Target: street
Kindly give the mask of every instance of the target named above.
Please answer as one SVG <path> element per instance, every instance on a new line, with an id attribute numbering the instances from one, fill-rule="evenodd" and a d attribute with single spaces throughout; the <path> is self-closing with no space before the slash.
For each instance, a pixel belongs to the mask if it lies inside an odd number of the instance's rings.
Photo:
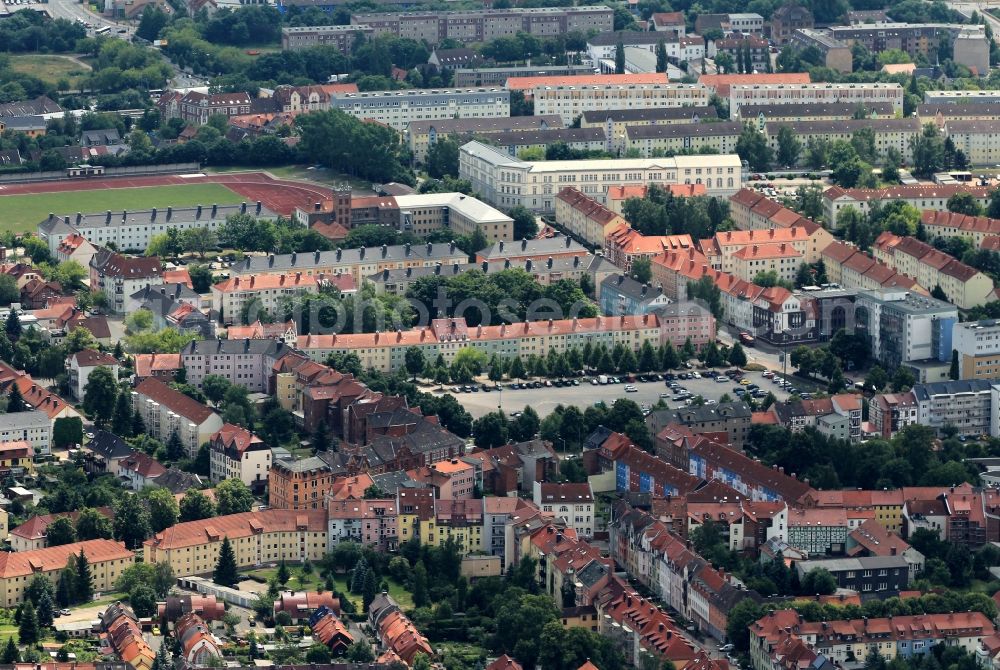
<path id="1" fill-rule="evenodd" d="M 54 18 L 62 18 L 70 20 L 77 20 L 88 23 L 97 28 L 107 27 L 111 29 L 113 35 L 128 39 L 132 29 L 124 25 L 89 11 L 89 5 L 80 3 L 75 0 L 49 0 L 45 7 Z M 119 34 L 115 31 L 125 27 L 128 33 Z"/>

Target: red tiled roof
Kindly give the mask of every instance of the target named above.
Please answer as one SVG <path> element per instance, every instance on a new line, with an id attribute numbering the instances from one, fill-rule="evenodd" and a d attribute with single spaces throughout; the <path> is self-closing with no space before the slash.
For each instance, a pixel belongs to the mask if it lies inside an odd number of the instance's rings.
<path id="1" fill-rule="evenodd" d="M 214 413 L 212 409 L 188 396 L 175 390 L 156 378 L 146 378 L 136 388 L 136 392 L 158 403 L 167 407 L 176 414 L 184 417 L 199 425 L 209 419 Z"/>

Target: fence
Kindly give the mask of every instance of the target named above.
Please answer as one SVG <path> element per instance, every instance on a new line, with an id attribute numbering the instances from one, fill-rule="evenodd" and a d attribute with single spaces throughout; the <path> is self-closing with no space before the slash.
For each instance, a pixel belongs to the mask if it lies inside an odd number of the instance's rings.
<path id="1" fill-rule="evenodd" d="M 100 178 L 164 175 L 197 172 L 202 169 L 198 162 L 170 164 L 131 166 L 106 167 Z M 57 171 L 48 171 L 17 173 L 0 174 L 0 184 L 9 184 L 54 181 L 69 180 L 66 169 Z"/>

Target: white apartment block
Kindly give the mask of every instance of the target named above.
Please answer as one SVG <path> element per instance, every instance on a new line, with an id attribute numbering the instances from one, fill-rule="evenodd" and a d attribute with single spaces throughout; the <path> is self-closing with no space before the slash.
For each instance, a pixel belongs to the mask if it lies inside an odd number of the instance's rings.
<path id="1" fill-rule="evenodd" d="M 897 116 L 902 113 L 904 90 L 898 83 L 853 83 L 847 84 L 812 83 L 808 84 L 731 84 L 729 100 L 733 118 L 738 118 L 740 108 L 748 106 L 791 104 L 808 105 L 833 103 L 862 104 L 891 103 Z"/>
<path id="2" fill-rule="evenodd" d="M 920 120 L 914 117 L 900 119 L 825 120 L 765 123 L 765 131 L 769 145 L 773 151 L 778 152 L 778 133 L 783 126 L 791 129 L 804 148 L 812 141 L 824 141 L 831 142 L 839 140 L 850 142 L 855 132 L 863 128 L 870 129 L 874 132 L 876 153 L 881 157 L 890 148 L 895 148 L 906 162 L 912 159 L 911 141 L 918 137 L 922 130 Z M 800 163 L 804 162 L 806 151 L 801 151 L 799 159 Z"/>
<path id="3" fill-rule="evenodd" d="M 27 411 L 0 414 L 0 443 L 8 442 L 27 441 L 33 446 L 37 453 L 49 453 L 51 441 L 52 421 L 43 411 Z"/>
<path id="4" fill-rule="evenodd" d="M 557 193 L 568 186 L 605 205 L 608 188 L 615 186 L 662 184 L 704 184 L 708 196 L 727 197 L 740 189 L 744 180 L 742 161 L 737 154 L 686 156 L 659 158 L 552 161 L 524 161 L 480 142 L 472 141 L 461 147 L 459 174 L 471 182 L 474 191 L 486 202 L 505 209 L 520 205 L 537 212 L 554 212 Z"/>
<path id="5" fill-rule="evenodd" d="M 227 479 L 239 479 L 249 487 L 262 490 L 267 481 L 271 465 L 271 450 L 260 438 L 244 428 L 227 423 L 219 432 L 212 436 L 210 444 L 210 479 L 214 484 Z"/>
<path id="6" fill-rule="evenodd" d="M 533 500 L 543 513 L 550 514 L 561 519 L 583 537 L 591 537 L 594 532 L 594 500 L 592 491 L 589 483 L 573 484 L 554 484 L 535 481 L 533 485 Z"/>
<path id="7" fill-rule="evenodd" d="M 411 121 L 421 121 L 458 118 L 493 118 L 510 116 L 510 93 L 505 88 L 477 88 L 449 89 L 416 89 L 360 92 L 356 93 L 336 93 L 330 96 L 330 109 L 338 109 L 361 119 L 368 119 L 387 125 L 400 132 L 404 132 Z"/>
<path id="8" fill-rule="evenodd" d="M 260 393 L 268 391 L 269 378 L 274 364 L 290 351 L 285 344 L 276 340 L 259 339 L 217 340 L 193 340 L 180 351 L 181 364 L 185 371 L 187 383 L 200 388 L 206 376 L 211 375 L 221 376 L 233 384 L 247 388 L 251 392 Z"/>
<path id="9" fill-rule="evenodd" d="M 974 436 L 991 434 L 992 427 L 996 420 L 993 402 L 993 385 L 987 380 L 964 380 L 917 384 L 912 390 L 918 409 L 918 423 L 934 428 L 939 431 L 948 426 L 952 426 L 958 430 L 959 435 L 970 435 Z"/>
<path id="10" fill-rule="evenodd" d="M 222 428 L 223 422 L 218 414 L 205 405 L 177 391 L 155 378 L 147 378 L 138 385 L 132 393 L 133 411 L 137 412 L 142 418 L 148 434 L 165 444 L 176 431 L 189 457 L 194 458 L 201 444 L 209 441 L 212 435 Z"/>
<path id="11" fill-rule="evenodd" d="M 644 84 L 616 84 L 576 85 L 569 82 L 553 86 L 541 85 L 531 90 L 534 101 L 534 113 L 540 115 L 559 115 L 565 124 L 569 125 L 586 111 L 597 111 L 627 109 L 642 109 L 666 107 L 702 107 L 708 104 L 710 97 L 709 89 L 701 84 L 676 84 L 666 83 Z"/>
<path id="12" fill-rule="evenodd" d="M 247 320 L 242 319 L 245 310 L 262 310 L 271 316 L 276 315 L 286 300 L 306 294 L 318 294 L 320 277 L 298 273 L 266 275 L 235 276 L 211 287 L 212 309 L 218 316 L 219 321 L 225 324 L 251 323 L 257 320 L 260 315 L 251 314 Z"/>

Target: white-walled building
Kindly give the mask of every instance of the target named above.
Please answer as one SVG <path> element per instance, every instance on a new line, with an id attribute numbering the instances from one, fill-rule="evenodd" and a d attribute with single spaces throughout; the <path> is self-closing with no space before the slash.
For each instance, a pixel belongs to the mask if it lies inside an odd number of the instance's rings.
<path id="1" fill-rule="evenodd" d="M 24 411 L 26 412 L 4 413 L 0 414 L 0 443 L 6 442 L 23 441 L 29 442 L 38 453 L 49 453 L 51 441 L 52 422 L 44 412 L 38 411 Z"/>
<path id="2" fill-rule="evenodd" d="M 69 377 L 70 389 L 76 399 L 82 401 L 89 376 L 97 367 L 108 367 L 117 383 L 119 370 L 119 361 L 110 355 L 91 349 L 85 349 L 68 356 L 66 366 Z"/>
<path id="3" fill-rule="evenodd" d="M 172 434 L 176 431 L 190 458 L 194 458 L 200 446 L 211 439 L 212 435 L 219 431 L 223 425 L 221 417 L 209 407 L 177 391 L 156 378 L 147 378 L 138 385 L 132 393 L 133 410 L 141 415 L 148 434 L 164 443 L 170 440 Z"/>
<path id="4" fill-rule="evenodd" d="M 227 479 L 238 479 L 253 489 L 262 490 L 266 484 L 271 464 L 271 450 L 259 437 L 244 428 L 226 423 L 219 431 L 212 436 L 210 443 L 210 479 L 214 484 Z"/>
<path id="5" fill-rule="evenodd" d="M 550 513 L 556 517 L 562 519 L 582 537 L 591 537 L 594 532 L 594 497 L 589 483 L 574 484 L 570 483 L 555 484 L 535 481 L 533 485 L 533 500 L 544 513 Z"/>

